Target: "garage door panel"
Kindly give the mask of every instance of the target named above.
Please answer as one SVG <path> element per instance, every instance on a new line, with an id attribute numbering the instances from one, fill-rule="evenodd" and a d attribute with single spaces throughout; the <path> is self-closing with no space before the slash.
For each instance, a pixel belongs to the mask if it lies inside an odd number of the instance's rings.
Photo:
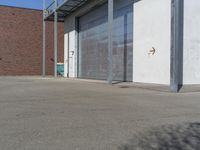
<path id="1" fill-rule="evenodd" d="M 106 80 L 108 76 L 108 6 L 109 5 L 105 4 L 89 12 L 83 16 L 79 18 L 79 60 L 80 58 L 79 65 L 79 77 L 82 78 L 97 79 L 101 79 Z M 116 0 L 114 6 L 114 23 L 113 28 L 114 32 L 113 37 L 113 76 L 114 80 L 127 81 L 132 81 L 132 57 L 133 29 L 132 24 L 133 20 L 132 13 L 133 6 L 132 4 L 132 0 Z"/>

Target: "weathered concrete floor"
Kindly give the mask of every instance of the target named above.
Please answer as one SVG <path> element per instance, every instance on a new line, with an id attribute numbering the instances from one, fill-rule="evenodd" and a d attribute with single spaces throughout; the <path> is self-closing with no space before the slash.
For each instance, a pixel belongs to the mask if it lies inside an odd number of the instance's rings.
<path id="1" fill-rule="evenodd" d="M 153 127 L 156 128 L 167 124 L 172 125 L 190 123 L 200 123 L 200 92 L 190 93 L 173 94 L 165 92 L 152 91 L 138 88 L 121 88 L 118 86 L 111 86 L 101 83 L 93 83 L 81 81 L 61 79 L 44 79 L 37 77 L 0 77 L 0 149 L 3 150 L 117 150 L 118 147 L 126 143 L 136 135 L 149 130 Z"/>

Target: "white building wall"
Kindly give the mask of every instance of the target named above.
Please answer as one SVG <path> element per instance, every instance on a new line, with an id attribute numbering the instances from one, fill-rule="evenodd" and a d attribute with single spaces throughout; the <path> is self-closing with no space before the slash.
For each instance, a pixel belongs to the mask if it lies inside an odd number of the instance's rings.
<path id="1" fill-rule="evenodd" d="M 67 75 L 72 78 L 77 77 L 77 50 L 76 39 L 77 33 L 75 27 L 75 17 L 73 16 L 71 16 L 66 19 L 68 20 L 64 22 L 64 69 L 64 76 L 67 77 Z"/>
<path id="2" fill-rule="evenodd" d="M 68 67 L 69 69 L 68 62 L 69 57 L 68 54 L 69 53 L 68 46 L 68 33 L 65 33 L 64 36 L 64 77 L 68 77 L 69 70 Z"/>
<path id="3" fill-rule="evenodd" d="M 183 84 L 200 84 L 200 1 L 196 0 L 184 0 L 184 32 L 183 51 Z"/>
<path id="4" fill-rule="evenodd" d="M 133 29 L 134 27 L 133 34 L 134 38 L 133 39 L 134 46 L 133 51 L 133 81 L 136 82 L 150 83 L 163 84 L 170 84 L 170 43 L 171 21 L 171 0 L 142 0 L 134 3 L 134 22 Z M 151 47 L 155 47 L 156 51 L 154 55 L 150 54 L 150 50 L 154 48 Z"/>

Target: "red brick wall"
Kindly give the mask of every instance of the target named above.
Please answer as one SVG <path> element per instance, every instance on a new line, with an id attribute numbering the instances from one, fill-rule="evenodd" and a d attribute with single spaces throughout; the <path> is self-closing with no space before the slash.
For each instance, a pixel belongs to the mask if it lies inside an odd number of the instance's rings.
<path id="1" fill-rule="evenodd" d="M 0 65 L 0 75 L 40 75 L 42 70 L 42 15 L 42 11 L 28 9 L 0 6 Z M 53 49 L 53 22 L 48 22 L 47 25 L 46 44 L 47 48 L 46 49 L 46 73 L 49 75 L 53 75 L 54 66 L 52 59 L 54 54 Z M 63 40 L 64 34 L 64 27 L 61 22 L 59 25 L 59 32 L 58 30 L 59 38 L 58 61 L 63 63 L 64 52 L 63 48 L 64 44 Z"/>

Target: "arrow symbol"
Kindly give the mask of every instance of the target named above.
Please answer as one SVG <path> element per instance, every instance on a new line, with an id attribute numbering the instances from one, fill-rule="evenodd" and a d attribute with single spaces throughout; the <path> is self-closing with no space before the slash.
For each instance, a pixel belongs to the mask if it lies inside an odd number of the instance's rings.
<path id="1" fill-rule="evenodd" d="M 150 54 L 154 55 L 156 51 L 156 50 L 153 46 L 152 49 L 148 52 L 150 52 Z"/>

